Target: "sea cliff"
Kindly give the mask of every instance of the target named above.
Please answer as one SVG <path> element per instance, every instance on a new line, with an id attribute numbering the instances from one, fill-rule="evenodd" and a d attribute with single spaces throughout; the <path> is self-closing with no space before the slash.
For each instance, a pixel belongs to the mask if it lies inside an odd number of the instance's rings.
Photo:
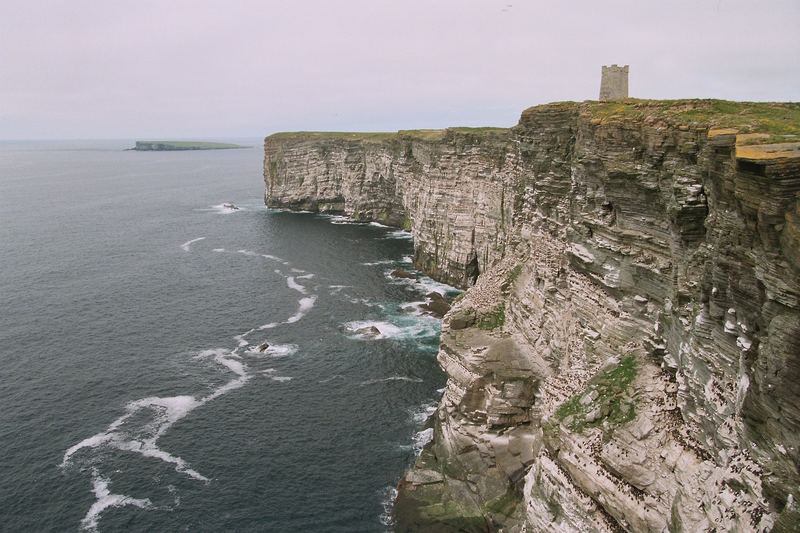
<path id="1" fill-rule="evenodd" d="M 800 432 L 800 104 L 756 104 L 704 100 L 628 102 L 557 103 L 526 109 L 515 127 L 403 131 L 389 134 L 281 133 L 265 139 L 265 171 L 267 206 L 328 212 L 405 227 L 414 233 L 415 265 L 434 278 L 468 289 L 445 318 L 438 359 L 449 380 L 434 418 L 434 438 L 400 484 L 395 511 L 397 531 L 791 531 L 798 522 Z"/>

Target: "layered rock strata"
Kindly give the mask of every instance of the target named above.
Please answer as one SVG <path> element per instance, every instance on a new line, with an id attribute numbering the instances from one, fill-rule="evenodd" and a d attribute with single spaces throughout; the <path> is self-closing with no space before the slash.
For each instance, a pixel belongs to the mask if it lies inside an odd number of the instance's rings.
<path id="1" fill-rule="evenodd" d="M 800 106 L 793 104 L 740 104 L 712 101 L 628 102 L 620 103 L 559 103 L 527 109 L 515 128 L 401 132 L 397 134 L 279 134 L 264 143 L 268 206 L 334 212 L 406 227 L 415 235 L 415 263 L 432 277 L 470 289 L 445 317 L 438 359 L 449 379 L 434 419 L 434 439 L 401 482 L 396 509 L 397 531 L 792 531 L 798 524 L 800 417 L 800 143 L 790 142 L 800 125 Z"/>

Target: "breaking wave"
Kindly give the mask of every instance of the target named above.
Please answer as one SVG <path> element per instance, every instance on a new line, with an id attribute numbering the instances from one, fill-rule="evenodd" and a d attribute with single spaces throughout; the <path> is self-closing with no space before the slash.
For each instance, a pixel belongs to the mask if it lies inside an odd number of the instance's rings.
<path id="1" fill-rule="evenodd" d="M 206 239 L 206 237 L 200 237 L 188 241 L 180 245 L 180 246 L 184 251 L 189 252 L 190 250 L 191 245 L 196 242 Z"/>

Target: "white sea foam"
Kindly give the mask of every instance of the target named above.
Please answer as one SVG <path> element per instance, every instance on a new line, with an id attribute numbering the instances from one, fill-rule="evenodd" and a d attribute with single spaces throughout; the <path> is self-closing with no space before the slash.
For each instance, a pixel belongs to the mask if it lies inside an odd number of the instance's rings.
<path id="1" fill-rule="evenodd" d="M 357 305 L 363 305 L 369 307 L 377 307 L 384 308 L 384 305 L 376 302 L 373 302 L 365 298 L 349 298 L 350 302 Z"/>
<path id="2" fill-rule="evenodd" d="M 313 307 L 316 301 L 317 296 L 311 296 L 304 298 L 300 299 L 298 303 L 298 310 L 296 313 L 286 320 L 287 324 L 296 322 L 303 318 Z"/>
<path id="3" fill-rule="evenodd" d="M 302 294 L 308 294 L 307 289 L 302 285 L 296 282 L 294 276 L 289 276 L 286 278 L 287 286 L 291 289 L 301 293 Z"/>
<path id="4" fill-rule="evenodd" d="M 461 292 L 457 288 L 434 280 L 428 277 L 424 276 L 417 280 L 417 283 L 425 293 L 436 292 L 444 296 L 448 294 Z"/>
<path id="5" fill-rule="evenodd" d="M 402 329 L 395 325 L 386 321 L 366 320 L 364 321 L 352 321 L 344 324 L 345 329 L 352 333 L 352 338 L 368 340 L 375 339 L 383 339 L 395 337 L 399 337 L 402 333 Z M 361 329 L 375 327 L 380 333 L 375 336 L 357 332 Z"/>
<path id="6" fill-rule="evenodd" d="M 235 208 L 227 207 L 225 203 L 211 206 L 209 207 L 219 214 L 230 214 L 245 210 L 245 209 L 241 207 Z"/>
<path id="7" fill-rule="evenodd" d="M 370 222 L 369 225 L 383 228 L 387 228 L 391 227 L 377 222 L 372 221 L 374 222 Z"/>
<path id="8" fill-rule="evenodd" d="M 292 355 L 298 351 L 299 347 L 295 344 L 273 344 L 267 349 L 266 353 L 277 357 L 286 356 Z"/>
<path id="9" fill-rule="evenodd" d="M 381 504 L 383 511 L 379 518 L 380 523 L 386 527 L 390 527 L 394 525 L 393 512 L 394 505 L 398 495 L 397 489 L 393 486 L 387 486 L 382 492 Z"/>
<path id="10" fill-rule="evenodd" d="M 239 346 L 244 346 L 241 344 L 243 340 L 244 341 L 245 337 L 246 337 L 253 333 L 258 328 L 252 328 L 246 332 L 239 335 L 234 336 L 233 339 L 237 342 Z"/>
<path id="11" fill-rule="evenodd" d="M 251 250 L 243 249 L 239 249 L 241 250 L 237 250 L 237 253 L 253 257 L 262 257 L 266 259 L 284 264 L 289 266 L 289 263 L 281 258 L 268 254 L 261 254 Z"/>
<path id="12" fill-rule="evenodd" d="M 403 256 L 401 262 L 410 264 L 413 263 L 413 258 L 410 256 Z"/>
<path id="13" fill-rule="evenodd" d="M 426 312 L 420 307 L 428 302 L 426 301 L 415 301 L 401 304 L 400 308 L 405 312 L 413 315 L 420 316 Z"/>
<path id="14" fill-rule="evenodd" d="M 291 324 L 303 318 L 315 306 L 317 295 L 311 295 L 299 299 L 297 311 L 283 322 L 275 322 L 251 329 L 234 337 L 238 347 L 232 349 L 218 348 L 201 351 L 194 358 L 212 361 L 234 377 L 203 396 L 182 395 L 170 396 L 151 396 L 128 402 L 124 408 L 124 413 L 109 424 L 105 430 L 84 439 L 66 450 L 60 466 L 65 467 L 73 462 L 80 451 L 101 448 L 110 448 L 139 454 L 145 457 L 157 459 L 173 466 L 176 471 L 198 481 L 209 483 L 210 479 L 192 468 L 187 461 L 158 447 L 158 439 L 177 422 L 199 407 L 229 392 L 245 385 L 253 376 L 239 354 L 240 349 L 251 355 L 254 349 L 247 337 L 257 330 L 270 329 L 283 324 Z M 93 490 L 97 501 L 91 506 L 81 524 L 85 529 L 96 529 L 101 514 L 108 508 L 129 505 L 145 508 L 155 508 L 149 499 L 138 499 L 120 494 L 112 494 L 109 488 L 110 481 L 93 469 Z M 292 269 L 296 276 L 285 276 L 288 287 L 304 295 L 308 294 L 311 289 L 299 283 L 298 279 L 309 279 L 315 275 L 299 269 Z M 272 344 L 263 354 L 279 357 L 294 354 L 299 348 L 293 344 Z M 288 267 L 290 263 L 278 257 L 243 249 L 234 253 L 276 261 Z M 272 375 L 276 369 L 266 369 L 261 372 L 277 382 L 288 382 L 293 377 Z M 206 238 L 201 237 L 185 242 L 180 248 L 189 252 L 192 244 Z M 215 248 L 216 253 L 226 252 L 225 248 Z M 98 457 L 92 457 L 92 461 L 96 463 Z M 176 505 L 180 502 L 176 495 Z"/>
<path id="15" fill-rule="evenodd" d="M 213 252 L 220 253 L 224 253 L 226 251 L 225 248 L 216 248 L 211 251 Z"/>
<path id="16" fill-rule="evenodd" d="M 192 244 L 206 239 L 206 237 L 200 237 L 188 241 L 180 245 L 180 246 L 184 251 L 189 252 Z"/>
<path id="17" fill-rule="evenodd" d="M 328 288 L 331 289 L 330 294 L 331 295 L 335 295 L 340 293 L 343 289 L 347 288 L 351 288 L 351 286 L 343 285 L 329 285 Z"/>
<path id="18" fill-rule="evenodd" d="M 251 355 L 280 357 L 292 355 L 298 351 L 299 347 L 295 344 L 270 344 L 264 351 L 260 351 L 257 346 L 253 346 L 245 352 Z"/>
<path id="19" fill-rule="evenodd" d="M 199 399 L 193 396 L 184 395 L 169 397 L 148 397 L 129 402 L 125 407 L 125 413 L 110 424 L 105 431 L 87 438 L 69 448 L 64 454 L 61 466 L 67 466 L 75 453 L 84 448 L 96 448 L 100 446 L 109 446 L 117 449 L 141 454 L 146 457 L 156 458 L 174 465 L 176 470 L 200 481 L 209 482 L 208 478 L 191 468 L 185 460 L 160 449 L 157 445 L 158 439 L 176 422 L 198 407 L 230 391 L 240 387 L 249 379 L 245 365 L 225 349 L 213 349 L 200 352 L 195 358 L 212 358 L 217 363 L 239 376 L 214 390 L 208 395 Z M 138 427 L 130 427 L 129 420 L 142 412 L 150 415 L 148 422 Z"/>
<path id="20" fill-rule="evenodd" d="M 393 264 L 397 261 L 393 260 L 379 260 L 377 261 L 369 262 L 365 262 L 361 263 L 362 265 L 367 266 L 374 266 L 390 264 Z"/>
<path id="21" fill-rule="evenodd" d="M 433 435 L 434 431 L 433 428 L 428 428 L 414 434 L 413 439 L 413 443 L 412 445 L 416 455 L 419 455 L 424 447 L 426 445 L 433 439 Z"/>
<path id="22" fill-rule="evenodd" d="M 403 230 L 399 229 L 387 233 L 384 238 L 393 239 L 413 239 L 413 233 Z"/>
<path id="23" fill-rule="evenodd" d="M 336 215 L 334 215 L 329 217 L 331 223 L 334 224 L 362 225 L 364 225 L 364 223 L 355 220 L 349 217 Z"/>
<path id="24" fill-rule="evenodd" d="M 344 324 L 345 329 L 351 333 L 351 338 L 363 340 L 380 340 L 389 338 L 404 339 L 419 339 L 431 337 L 439 334 L 440 321 L 430 316 L 402 316 L 392 317 L 392 322 L 384 320 L 369 320 L 348 322 Z M 373 327 L 378 328 L 379 334 L 374 336 L 368 333 L 356 333 L 361 329 Z"/>
<path id="25" fill-rule="evenodd" d="M 421 276 L 418 278 L 397 278 L 391 275 L 394 270 L 390 269 L 384 271 L 384 276 L 392 283 L 400 285 L 407 285 L 410 290 L 414 290 L 426 294 L 432 292 L 437 292 L 443 296 L 460 292 L 458 288 L 434 280 L 426 276 Z"/>
<path id="26" fill-rule="evenodd" d="M 376 379 L 366 380 L 361 382 L 359 386 L 362 386 L 380 383 L 396 381 L 402 381 L 420 383 L 424 380 L 417 378 L 413 378 L 405 376 L 389 376 L 391 377 Z"/>
<path id="27" fill-rule="evenodd" d="M 414 409 L 409 412 L 413 423 L 419 426 L 423 425 L 437 409 L 437 404 L 434 402 L 430 402 L 422 405 Z"/>
<path id="28" fill-rule="evenodd" d="M 92 468 L 92 482 L 93 486 L 92 490 L 96 499 L 81 522 L 81 527 L 86 530 L 96 532 L 100 516 L 104 510 L 114 507 L 133 506 L 145 509 L 152 509 L 154 507 L 150 499 L 139 499 L 120 494 L 112 494 L 109 487 L 110 483 L 109 479 L 101 476 L 97 468 Z"/>

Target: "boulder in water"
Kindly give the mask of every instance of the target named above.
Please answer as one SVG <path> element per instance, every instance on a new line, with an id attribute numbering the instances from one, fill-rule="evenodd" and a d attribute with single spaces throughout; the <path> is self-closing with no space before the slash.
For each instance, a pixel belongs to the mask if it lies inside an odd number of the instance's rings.
<path id="1" fill-rule="evenodd" d="M 444 296 L 437 292 L 432 292 L 426 295 L 428 301 L 420 306 L 422 308 L 438 318 L 442 318 L 450 309 L 450 305 Z"/>
<path id="2" fill-rule="evenodd" d="M 381 331 L 377 327 L 373 326 L 368 326 L 355 330 L 355 333 L 362 336 L 370 338 L 375 338 L 381 336 Z"/>
<path id="3" fill-rule="evenodd" d="M 417 276 L 413 273 L 402 269 L 394 269 L 390 274 L 393 278 L 408 279 L 416 279 Z"/>

